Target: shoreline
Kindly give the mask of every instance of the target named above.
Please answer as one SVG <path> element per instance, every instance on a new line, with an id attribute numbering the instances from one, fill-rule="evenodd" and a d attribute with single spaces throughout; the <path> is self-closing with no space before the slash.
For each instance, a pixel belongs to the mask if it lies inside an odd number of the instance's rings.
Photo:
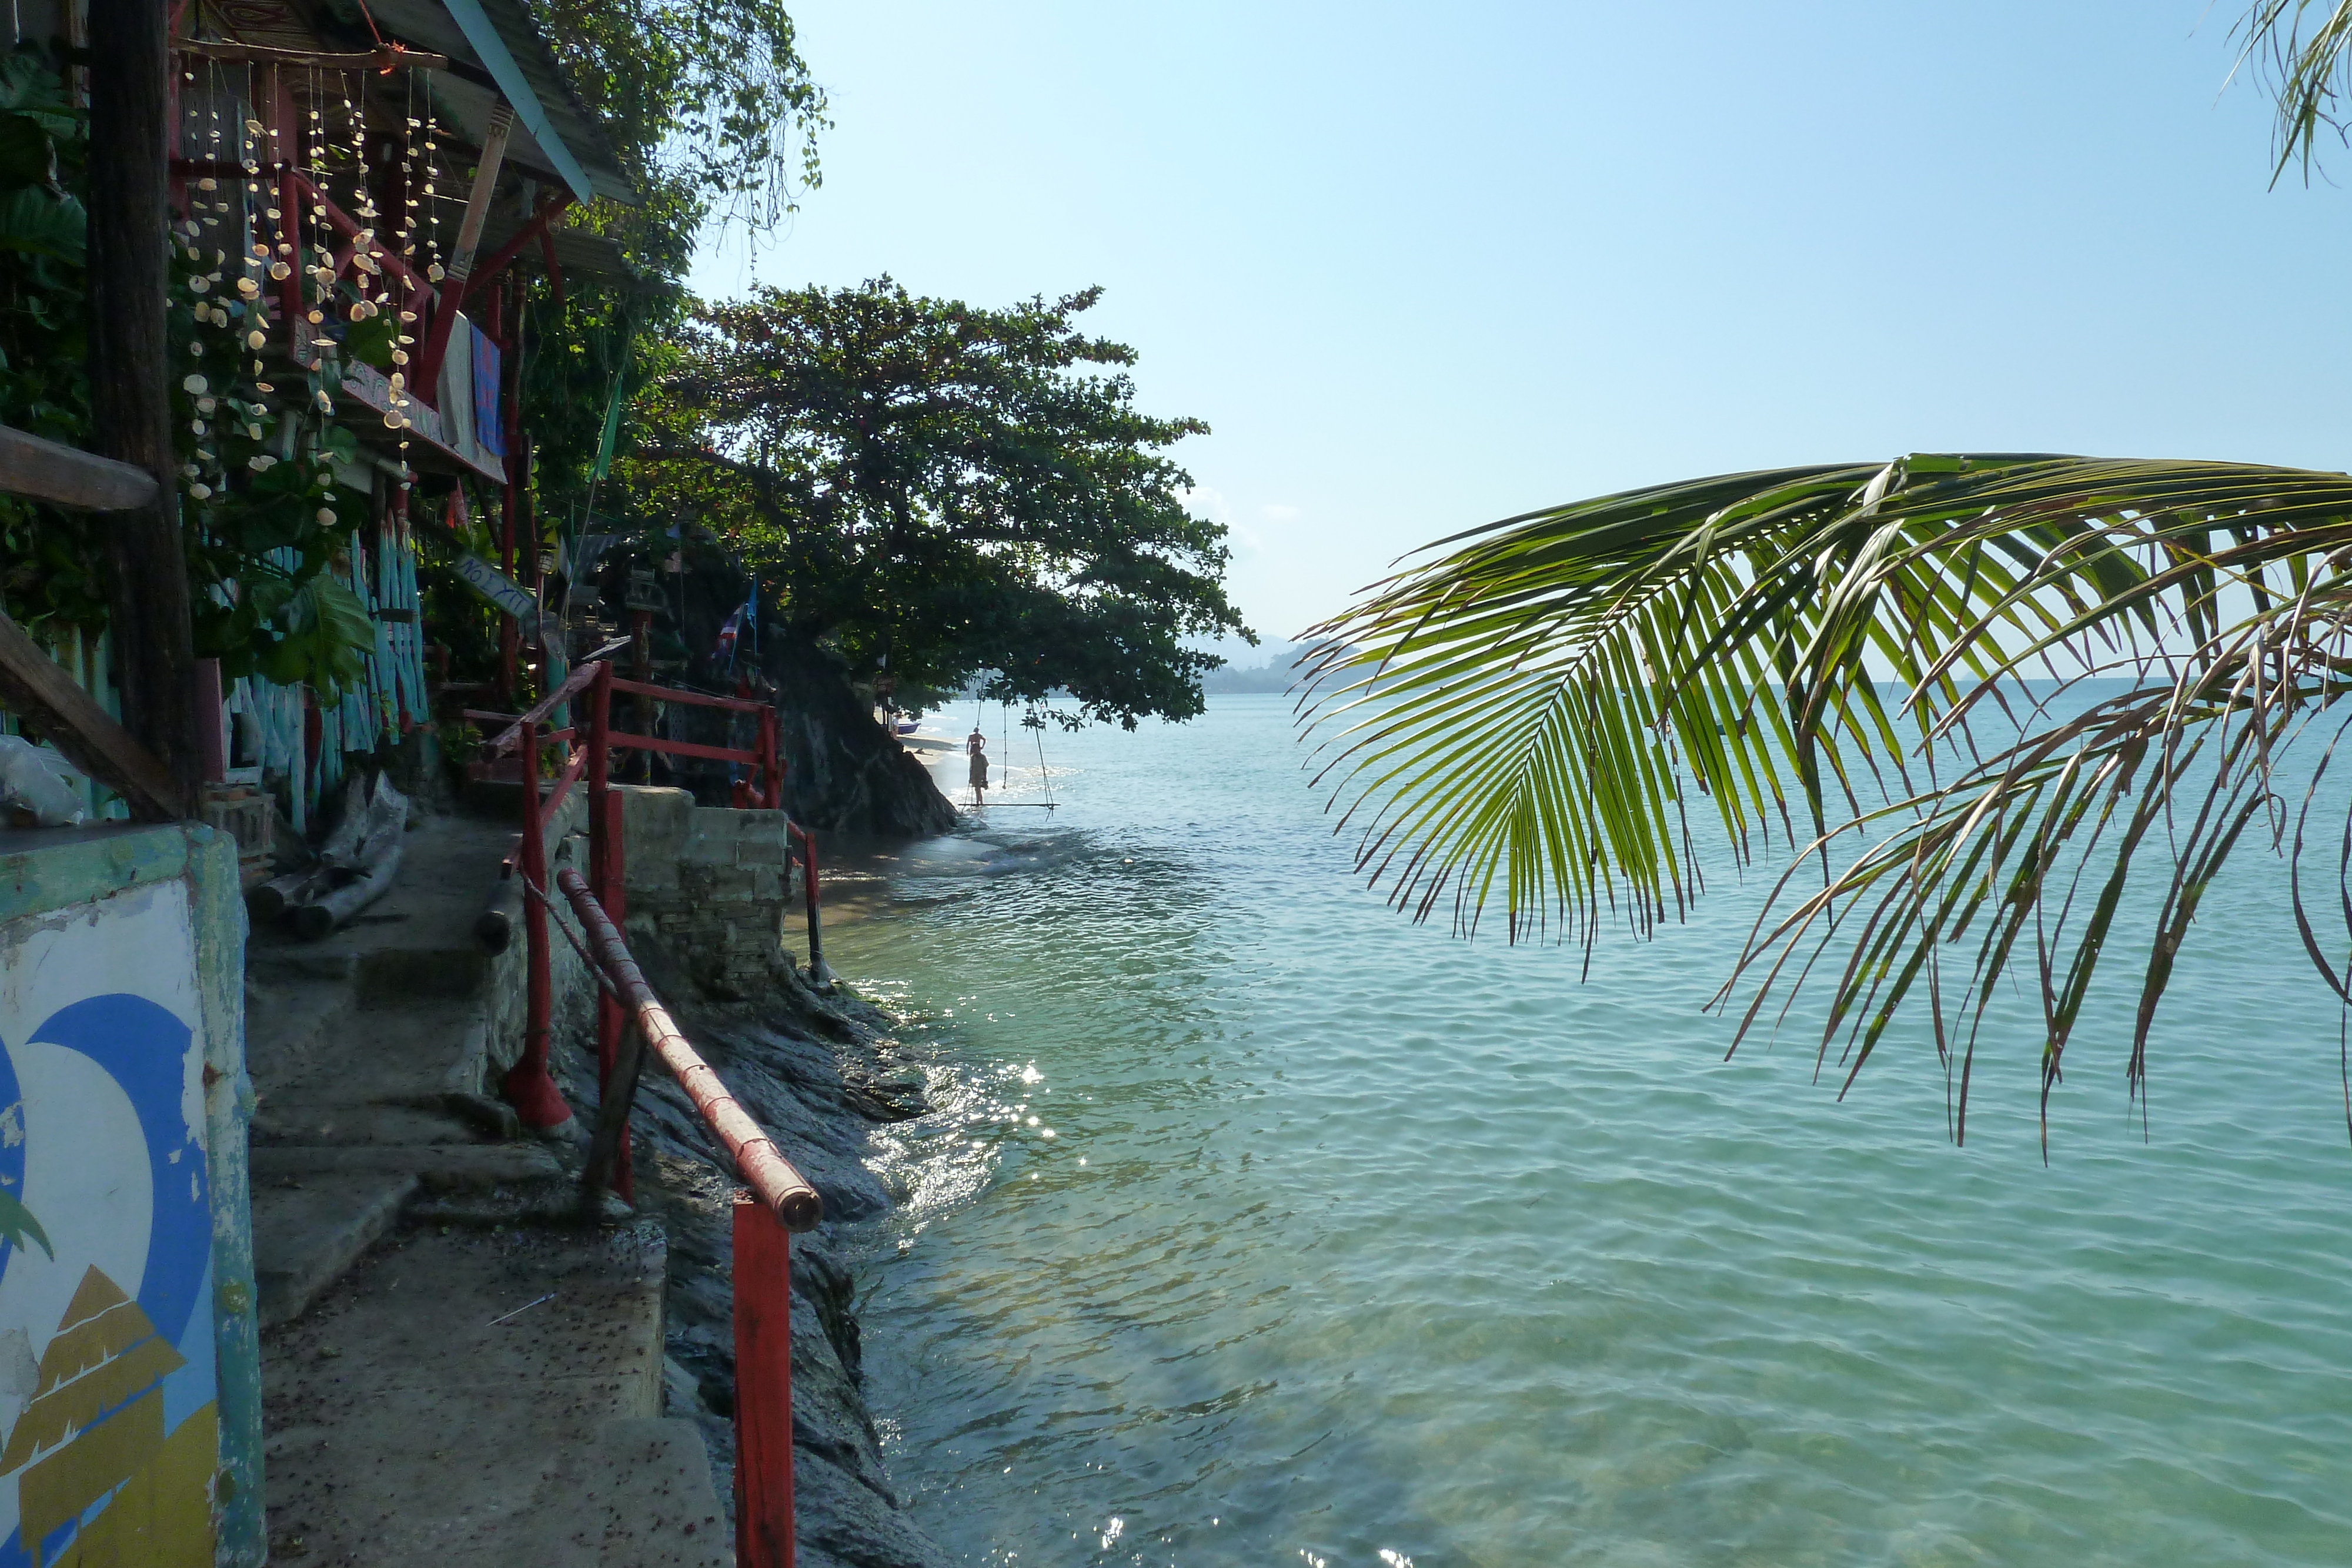
<path id="1" fill-rule="evenodd" d="M 792 1361 L 797 1560 L 805 1568 L 946 1568 L 952 1559 L 909 1521 L 888 1471 L 863 1375 L 863 1330 L 855 1306 L 868 1226 L 887 1217 L 902 1198 L 867 1163 L 872 1131 L 926 1113 L 929 1054 L 901 1040 L 888 1013 L 844 988 L 821 995 L 788 955 L 805 936 L 790 929 L 771 982 L 737 1000 L 709 998 L 653 931 L 631 925 L 630 939 L 649 978 L 703 1055 L 824 1198 L 824 1222 L 792 1241 Z M 658 1220 L 669 1239 L 664 1348 L 664 1414 L 691 1419 L 704 1437 L 722 1508 L 733 1513 L 732 1174 L 677 1084 L 651 1073 L 641 1082 L 633 1120 L 638 1212 Z M 877 919 L 888 904 L 887 883 L 854 856 L 826 885 L 826 915 Z M 585 1117 L 597 1102 L 592 1030 L 571 1030 L 557 1076 Z"/>

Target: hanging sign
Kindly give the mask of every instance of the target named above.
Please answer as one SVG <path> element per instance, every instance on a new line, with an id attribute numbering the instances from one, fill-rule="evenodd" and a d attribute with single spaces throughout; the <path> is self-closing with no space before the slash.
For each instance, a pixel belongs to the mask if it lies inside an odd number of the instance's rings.
<path id="1" fill-rule="evenodd" d="M 528 621 L 536 613 L 537 605 L 533 596 L 494 566 L 474 554 L 467 553 L 457 563 L 457 573 L 477 594 L 515 619 Z"/>
<path id="2" fill-rule="evenodd" d="M 517 621 L 528 634 L 535 628 L 541 642 L 560 635 L 561 619 L 552 613 L 543 614 L 532 595 L 491 564 L 468 552 L 458 559 L 456 569 L 461 579 L 481 598 Z"/>

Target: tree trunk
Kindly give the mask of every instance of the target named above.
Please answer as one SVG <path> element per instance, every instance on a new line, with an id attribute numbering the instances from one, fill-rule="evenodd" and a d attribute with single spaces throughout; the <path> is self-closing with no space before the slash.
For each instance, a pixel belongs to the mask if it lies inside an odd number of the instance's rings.
<path id="1" fill-rule="evenodd" d="M 153 474 L 160 488 L 154 504 L 110 515 L 102 524 L 110 570 L 112 646 L 124 727 L 164 764 L 184 799 L 194 800 L 201 773 L 187 570 L 180 532 L 168 383 L 166 225 L 167 0 L 92 0 L 89 9 L 90 100 L 89 246 L 89 373 L 96 450 Z"/>
<path id="2" fill-rule="evenodd" d="M 919 837 L 948 831 L 957 821 L 954 809 L 934 784 L 926 767 L 875 720 L 837 660 L 806 641 L 790 638 L 778 631 L 763 655 L 763 669 L 776 686 L 782 751 L 785 759 L 784 804 L 795 820 L 816 831 L 892 838 Z"/>

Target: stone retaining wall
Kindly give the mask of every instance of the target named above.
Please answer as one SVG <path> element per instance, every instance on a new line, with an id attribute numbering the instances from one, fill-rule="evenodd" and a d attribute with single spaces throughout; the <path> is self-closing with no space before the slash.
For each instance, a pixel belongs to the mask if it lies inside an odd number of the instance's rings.
<path id="1" fill-rule="evenodd" d="M 777 967 L 789 963 L 782 952 L 782 916 L 791 890 L 790 842 L 783 811 L 698 807 L 688 792 L 677 789 L 624 787 L 624 828 L 628 926 L 647 933 L 688 967 L 689 978 L 707 998 L 740 1000 L 772 981 Z"/>

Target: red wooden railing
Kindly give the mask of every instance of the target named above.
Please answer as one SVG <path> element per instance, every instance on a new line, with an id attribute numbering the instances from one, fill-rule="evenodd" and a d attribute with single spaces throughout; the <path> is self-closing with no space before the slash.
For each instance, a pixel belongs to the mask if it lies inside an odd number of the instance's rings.
<path id="1" fill-rule="evenodd" d="M 491 777 L 501 757 L 520 754 L 524 831 L 510 869 L 524 879 L 528 1002 L 524 1051 L 502 1085 L 507 1098 L 533 1128 L 557 1125 L 572 1114 L 547 1070 L 551 991 L 545 824 L 584 776 L 588 785 L 589 876 L 566 868 L 554 879 L 588 939 L 582 951 L 598 982 L 599 1126 L 590 1154 L 588 1180 L 633 1199 L 626 1123 L 645 1047 L 675 1075 L 750 1190 L 737 1196 L 733 1218 L 737 1541 L 739 1568 L 790 1568 L 793 1558 L 788 1232 L 809 1229 L 822 1218 L 819 1197 L 699 1058 L 644 979 L 620 933 L 626 908 L 622 800 L 609 778 L 612 751 L 631 748 L 738 763 L 756 769 L 756 780 L 735 784 L 738 806 L 779 809 L 782 777 L 773 708 L 748 697 L 727 697 L 623 680 L 602 661 L 584 665 L 520 717 L 467 711 L 469 720 L 507 723 L 471 765 L 478 777 Z M 754 751 L 616 732 L 610 724 L 614 692 L 760 715 L 760 737 Z M 787 821 L 804 859 L 813 974 L 823 977 L 814 836 Z M 551 787 L 541 785 L 541 747 L 563 747 Z M 582 713 L 573 726 L 543 728 L 559 707 L 577 700 Z"/>

